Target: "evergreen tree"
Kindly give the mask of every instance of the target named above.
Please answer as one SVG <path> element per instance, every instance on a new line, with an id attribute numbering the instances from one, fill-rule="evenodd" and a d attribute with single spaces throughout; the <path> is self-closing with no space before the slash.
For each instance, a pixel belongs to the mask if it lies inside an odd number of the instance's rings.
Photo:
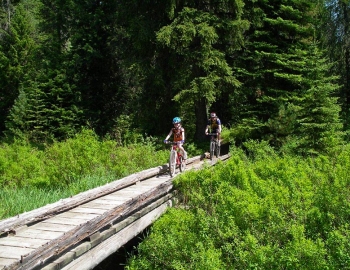
<path id="1" fill-rule="evenodd" d="M 14 12 L 11 12 L 11 19 L 6 26 L 6 31 L 3 31 L 0 35 L 0 115 L 0 132 L 3 132 L 5 128 L 5 122 L 10 110 L 13 105 L 15 100 L 19 94 L 20 85 L 25 81 L 24 76 L 32 71 L 34 62 L 33 55 L 36 46 L 35 41 L 36 36 L 35 31 L 35 26 L 30 22 L 32 18 L 26 9 L 24 5 L 20 4 L 14 8 Z"/>
<path id="2" fill-rule="evenodd" d="M 9 116 L 9 120 L 6 124 L 7 129 L 6 134 L 14 137 L 23 139 L 27 139 L 33 142 L 42 142 L 48 139 L 49 133 L 47 129 L 47 123 L 46 116 L 44 112 L 46 104 L 42 94 L 38 88 L 33 85 L 32 88 L 21 89 L 19 94 L 10 112 Z"/>
<path id="3" fill-rule="evenodd" d="M 310 48 L 314 46 L 315 32 L 315 26 L 317 22 L 318 7 L 316 1 L 309 1 L 299 0 L 297 1 L 273 1 L 263 2 L 259 1 L 247 3 L 245 16 L 251 17 L 251 27 L 247 33 L 245 43 L 245 47 L 235 62 L 237 66 L 242 67 L 239 78 L 244 84 L 239 95 L 232 96 L 232 100 L 240 100 L 244 106 L 233 107 L 233 113 L 241 116 L 241 124 L 245 126 L 245 130 L 251 130 L 249 137 L 267 139 L 276 146 L 281 146 L 287 136 L 294 133 L 294 124 L 298 116 L 299 107 L 304 105 L 294 101 L 305 98 L 306 90 L 313 87 L 305 82 L 312 81 L 311 73 L 305 72 L 305 66 L 308 62 Z M 320 120 L 314 119 L 315 123 Z M 313 58 L 314 63 L 318 61 Z M 318 88 L 323 88 L 318 84 Z"/>
<path id="4" fill-rule="evenodd" d="M 166 48 L 161 47 L 156 41 L 156 32 L 164 25 L 169 23 L 168 12 L 172 4 L 170 1 L 154 0 L 135 0 L 126 2 L 121 1 L 117 3 L 115 30 L 112 41 L 114 54 L 117 61 L 120 80 L 118 87 L 118 95 L 116 99 L 118 116 L 114 124 L 115 129 L 120 130 L 124 118 L 129 120 L 130 128 L 140 130 L 149 135 L 158 135 L 168 132 L 168 128 L 172 118 L 180 113 L 181 106 L 173 101 L 172 99 L 176 93 L 171 84 L 172 78 L 174 73 L 177 69 L 177 56 Z M 186 133 L 190 130 L 187 124 L 186 117 L 183 118 L 186 124 Z"/>
<path id="5" fill-rule="evenodd" d="M 166 47 L 177 56 L 176 61 L 176 70 L 171 69 L 173 77 L 172 86 L 177 93 L 173 98 L 188 110 L 194 112 L 195 119 L 192 119 L 196 126 L 195 138 L 199 139 L 203 139 L 207 116 L 208 109 L 225 91 L 232 92 L 240 86 L 240 84 L 228 63 L 229 54 L 238 49 L 242 43 L 242 33 L 247 29 L 248 25 L 247 21 L 241 20 L 243 2 L 238 1 L 222 1 L 216 2 L 198 1 L 194 2 L 188 1 L 181 1 L 176 3 L 170 11 L 171 23 L 161 28 L 157 34 L 157 39 L 159 43 Z"/>
<path id="6" fill-rule="evenodd" d="M 327 75 L 331 68 L 326 59 L 322 58 L 320 53 L 315 45 L 311 47 L 306 60 L 303 72 L 305 91 L 297 101 L 300 108 L 299 116 L 297 120 L 298 125 L 295 131 L 298 139 L 297 147 L 298 151 L 305 153 L 327 154 L 341 144 L 343 137 L 341 120 L 339 119 L 341 109 L 335 94 L 339 91 L 339 87 L 335 82 L 336 77 Z"/>
<path id="7" fill-rule="evenodd" d="M 74 2 L 71 11 L 73 18 L 69 25 L 69 40 L 70 48 L 68 53 L 70 74 L 74 74 L 72 81 L 75 90 L 80 92 L 81 101 L 79 105 L 82 109 L 84 113 L 84 119 L 101 135 L 106 134 L 113 126 L 116 119 L 123 111 L 125 99 L 121 77 L 120 64 L 121 58 L 119 54 L 119 37 L 117 21 L 117 1 L 85 1 L 79 0 Z"/>
<path id="8" fill-rule="evenodd" d="M 335 64 L 331 70 L 333 74 L 339 75 L 339 83 L 341 86 L 339 94 L 342 107 L 342 113 L 346 129 L 349 128 L 348 120 L 350 116 L 350 1 L 326 0 L 322 3 L 323 5 L 322 22 L 317 29 L 322 42 L 323 47 L 327 50 L 327 55 Z"/>
<path id="9" fill-rule="evenodd" d="M 21 93 L 16 100 L 6 124 L 8 130 L 6 134 L 29 138 L 34 141 L 43 141 L 54 138 L 59 139 L 67 138 L 77 132 L 83 121 L 81 110 L 79 107 L 79 92 L 75 90 L 68 64 L 69 38 L 68 24 L 71 12 L 69 12 L 70 2 L 60 3 L 64 6 L 56 5 L 54 1 L 41 6 L 37 3 L 31 3 L 36 7 L 35 11 L 31 10 L 32 14 L 38 16 L 35 12 L 40 10 L 41 19 L 36 18 L 40 23 L 40 27 L 36 25 L 35 31 L 40 33 L 39 29 L 44 33 L 37 37 L 37 47 L 32 54 L 32 59 L 37 61 L 31 63 L 31 70 L 26 72 L 21 83 Z M 26 8 L 30 7 L 26 1 Z M 26 22 L 30 24 L 31 20 Z"/>

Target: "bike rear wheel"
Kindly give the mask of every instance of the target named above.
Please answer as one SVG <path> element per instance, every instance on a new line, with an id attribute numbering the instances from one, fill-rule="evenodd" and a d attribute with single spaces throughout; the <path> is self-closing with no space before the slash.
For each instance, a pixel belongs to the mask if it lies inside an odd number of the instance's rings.
<path id="1" fill-rule="evenodd" d="M 211 141 L 210 144 L 210 158 L 212 161 L 214 154 L 215 146 L 215 142 L 213 141 Z"/>
<path id="2" fill-rule="evenodd" d="M 176 165 L 176 157 L 177 153 L 176 152 L 172 150 L 170 153 L 169 164 L 169 172 L 171 177 L 175 175 Z"/>

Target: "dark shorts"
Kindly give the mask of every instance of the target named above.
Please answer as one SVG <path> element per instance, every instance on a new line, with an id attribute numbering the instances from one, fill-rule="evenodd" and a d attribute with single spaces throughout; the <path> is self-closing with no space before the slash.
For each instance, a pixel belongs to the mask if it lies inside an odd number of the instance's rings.
<path id="1" fill-rule="evenodd" d="M 212 133 L 218 133 L 219 131 L 220 130 L 215 129 L 210 132 Z M 217 138 L 217 135 L 215 135 L 214 138 Z"/>

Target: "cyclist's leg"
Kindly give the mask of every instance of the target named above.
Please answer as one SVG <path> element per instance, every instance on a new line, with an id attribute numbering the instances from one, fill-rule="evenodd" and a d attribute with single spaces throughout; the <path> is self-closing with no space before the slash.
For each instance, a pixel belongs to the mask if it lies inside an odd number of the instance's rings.
<path id="1" fill-rule="evenodd" d="M 171 176 L 173 176 L 175 174 L 176 166 L 176 159 L 177 153 L 175 151 L 171 150 L 170 154 L 169 163 L 169 171 Z"/>
<path id="2" fill-rule="evenodd" d="M 181 144 L 179 144 L 179 147 L 181 151 L 182 157 L 183 155 L 184 160 L 187 160 L 187 153 L 183 147 L 183 145 Z"/>
<path id="3" fill-rule="evenodd" d="M 219 135 L 221 135 L 218 129 L 217 129 L 213 132 L 218 134 L 217 135 L 217 136 L 214 137 L 217 139 L 218 145 L 220 145 L 221 140 L 221 136 Z"/>

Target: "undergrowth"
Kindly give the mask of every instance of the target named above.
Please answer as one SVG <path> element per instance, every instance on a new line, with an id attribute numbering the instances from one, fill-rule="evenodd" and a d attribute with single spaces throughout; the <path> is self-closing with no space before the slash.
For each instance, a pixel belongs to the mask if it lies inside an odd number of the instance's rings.
<path id="1" fill-rule="evenodd" d="M 175 179 L 175 185 L 179 192 L 181 201 L 186 207 L 172 208 L 151 226 L 150 233 L 138 247 L 137 255 L 131 256 L 126 269 L 130 270 L 143 269 L 287 269 L 350 269 L 350 229 L 349 225 L 350 209 L 350 146 L 346 146 L 336 159 L 325 156 L 306 158 L 287 155 L 283 156 L 279 155 L 265 143 L 248 142 L 244 152 L 239 149 L 232 149 L 230 159 L 226 162 L 197 171 L 189 171 Z"/>
<path id="2" fill-rule="evenodd" d="M 169 151 L 166 147 L 160 148 L 156 141 L 146 139 L 122 147 L 114 141 L 109 139 L 100 140 L 91 130 L 85 130 L 69 140 L 54 143 L 43 149 L 36 148 L 25 142 L 19 141 L 9 144 L 1 144 L 0 149 L 0 219 L 16 215 L 79 193 L 124 177 L 139 171 L 167 163 Z"/>

